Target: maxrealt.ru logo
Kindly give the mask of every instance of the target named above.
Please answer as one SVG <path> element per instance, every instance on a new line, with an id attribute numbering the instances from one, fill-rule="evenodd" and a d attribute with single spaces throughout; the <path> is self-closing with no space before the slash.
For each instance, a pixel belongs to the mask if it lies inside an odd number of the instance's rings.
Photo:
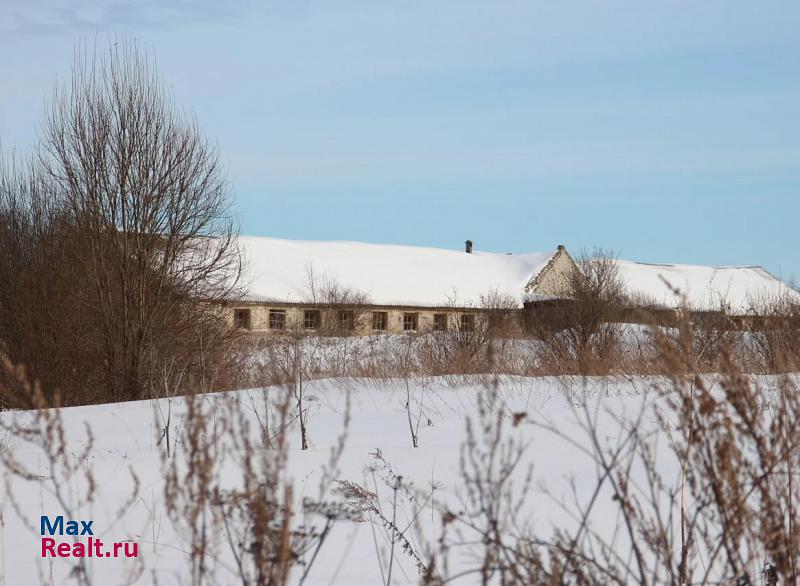
<path id="1" fill-rule="evenodd" d="M 121 541 L 105 543 L 99 538 L 94 537 L 93 526 L 93 520 L 66 520 L 60 515 L 51 520 L 48 516 L 41 516 L 40 520 L 41 548 L 41 557 L 75 558 L 92 557 L 102 558 L 119 557 L 133 558 L 138 557 L 138 542 Z M 59 541 L 54 536 L 67 536 L 73 539 Z M 80 537 L 85 537 L 86 541 L 81 540 Z"/>

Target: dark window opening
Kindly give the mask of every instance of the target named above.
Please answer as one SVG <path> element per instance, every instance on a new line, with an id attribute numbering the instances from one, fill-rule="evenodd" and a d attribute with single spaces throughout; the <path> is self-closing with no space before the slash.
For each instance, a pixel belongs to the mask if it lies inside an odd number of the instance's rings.
<path id="1" fill-rule="evenodd" d="M 317 310 L 304 310 L 304 329 L 311 329 L 315 330 L 319 328 L 320 320 L 320 312 Z"/>
<path id="2" fill-rule="evenodd" d="M 460 317 L 460 330 L 464 332 L 473 332 L 475 325 L 475 316 L 472 314 L 462 314 Z"/>
<path id="3" fill-rule="evenodd" d="M 403 313 L 403 327 L 404 331 L 416 331 L 418 324 L 418 313 Z"/>
<path id="4" fill-rule="evenodd" d="M 438 313 L 433 315 L 433 331 L 447 331 L 447 314 Z"/>
<path id="5" fill-rule="evenodd" d="M 352 310 L 343 310 L 338 312 L 338 325 L 340 330 L 346 331 L 350 331 L 353 329 L 354 321 L 354 314 Z"/>
<path id="6" fill-rule="evenodd" d="M 235 327 L 238 329 L 251 329 L 251 311 L 248 309 L 235 309 L 234 315 Z"/>
<path id="7" fill-rule="evenodd" d="M 387 328 L 388 318 L 387 312 L 373 312 L 372 317 L 372 327 L 373 331 L 386 331 Z"/>
<path id="8" fill-rule="evenodd" d="M 269 312 L 269 328 L 273 330 L 284 330 L 286 325 L 286 310 L 275 310 L 271 309 Z"/>

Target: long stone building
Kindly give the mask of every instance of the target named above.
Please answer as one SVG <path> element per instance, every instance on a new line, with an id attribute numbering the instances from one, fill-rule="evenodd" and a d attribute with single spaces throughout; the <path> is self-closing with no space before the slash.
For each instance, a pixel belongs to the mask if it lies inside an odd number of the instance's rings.
<path id="1" fill-rule="evenodd" d="M 697 313 L 722 312 L 735 317 L 758 316 L 776 302 L 800 303 L 800 294 L 761 266 L 734 266 L 720 267 L 680 264 L 663 264 L 645 263 L 626 260 L 616 260 L 617 269 L 627 295 L 633 305 L 658 309 L 674 309 L 685 305 L 691 311 Z"/>
<path id="2" fill-rule="evenodd" d="M 567 293 L 568 276 L 576 267 L 567 250 L 561 245 L 550 251 L 520 254 L 491 253 L 475 250 L 469 240 L 462 251 L 445 249 L 339 241 L 300 241 L 255 237 L 240 237 L 240 244 L 246 265 L 242 296 L 232 303 L 231 317 L 236 327 L 258 333 L 331 331 L 361 333 L 423 332 L 454 329 L 469 331 L 488 314 L 521 310 L 527 302 L 563 298 Z"/>
<path id="3" fill-rule="evenodd" d="M 243 236 L 239 240 L 245 263 L 242 295 L 229 303 L 230 318 L 236 328 L 259 334 L 302 332 L 370 334 L 452 330 L 470 331 L 493 316 L 505 316 L 504 322 L 519 334 L 526 320 L 557 305 L 570 311 L 570 277 L 579 269 L 563 245 L 549 251 L 519 254 L 485 252 L 473 249 L 471 240 L 460 250 L 341 241 L 301 241 Z M 685 303 L 693 313 L 722 312 L 732 316 L 758 316 L 761 307 L 779 298 L 800 304 L 800 294 L 759 266 L 713 267 L 696 265 L 654 264 L 617 259 L 616 264 L 630 307 L 651 309 L 669 314 Z M 642 314 L 634 310 L 629 316 Z"/>

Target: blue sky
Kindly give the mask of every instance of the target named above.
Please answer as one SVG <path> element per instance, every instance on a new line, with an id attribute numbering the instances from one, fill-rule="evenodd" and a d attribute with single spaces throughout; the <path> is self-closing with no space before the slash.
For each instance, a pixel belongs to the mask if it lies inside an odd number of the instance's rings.
<path id="1" fill-rule="evenodd" d="M 152 53 L 180 104 L 193 111 L 208 134 L 220 143 L 245 233 L 303 239 L 347 239 L 460 248 L 468 237 L 481 249 L 499 251 L 546 250 L 561 242 L 573 251 L 598 245 L 639 261 L 715 264 L 760 264 L 784 278 L 800 280 L 800 58 L 800 4 L 796 2 L 606 2 L 340 1 L 82 0 L 2 0 L 0 10 L 0 136 L 5 148 L 26 149 L 33 143 L 44 100 L 56 79 L 67 79 L 74 47 L 81 41 L 102 44 L 115 35 L 131 35 Z"/>

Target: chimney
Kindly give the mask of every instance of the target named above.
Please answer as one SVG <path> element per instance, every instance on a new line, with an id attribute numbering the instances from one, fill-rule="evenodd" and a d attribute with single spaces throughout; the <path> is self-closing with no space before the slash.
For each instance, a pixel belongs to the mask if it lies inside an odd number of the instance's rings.
<path id="1" fill-rule="evenodd" d="M 465 243 L 465 249 L 466 253 L 470 254 L 472 253 L 473 243 L 471 240 L 466 240 Z"/>

